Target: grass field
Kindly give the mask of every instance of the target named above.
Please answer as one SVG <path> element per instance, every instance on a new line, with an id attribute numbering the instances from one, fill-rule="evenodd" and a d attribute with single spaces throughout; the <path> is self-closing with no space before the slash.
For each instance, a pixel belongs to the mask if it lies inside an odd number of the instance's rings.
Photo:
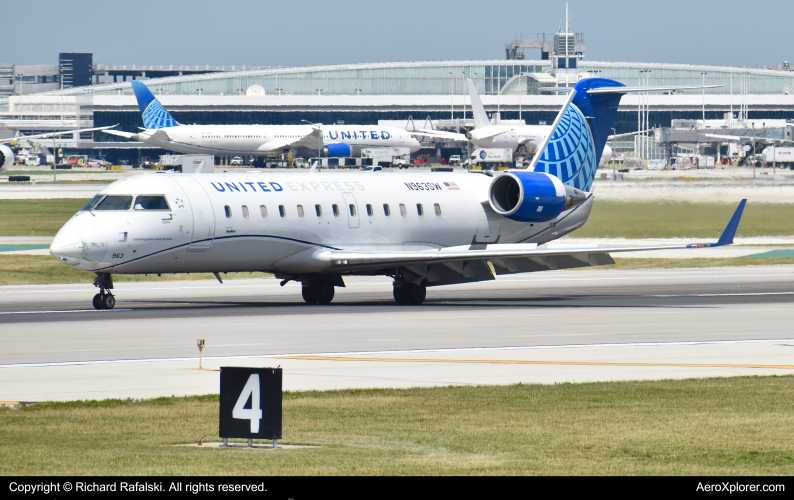
<path id="1" fill-rule="evenodd" d="M 283 404 L 283 443 L 321 445 L 317 447 L 265 452 L 172 446 L 198 441 L 201 436 L 217 432 L 218 397 L 211 396 L 132 401 L 47 403 L 18 408 L 1 408 L 0 475 L 184 475 L 284 475 L 523 474 L 620 475 L 791 475 L 794 471 L 794 403 L 791 397 L 792 376 L 573 384 L 461 387 L 285 393 Z"/>
<path id="2" fill-rule="evenodd" d="M 705 203 L 629 203 L 596 199 L 588 222 L 581 228 L 571 233 L 571 237 L 613 238 L 617 237 L 632 238 L 714 237 L 718 237 L 739 204 Z M 737 236 L 783 236 L 794 235 L 794 204 L 767 204 L 751 203 L 746 206 L 743 217 L 737 232 Z"/>
<path id="3" fill-rule="evenodd" d="M 727 223 L 735 209 L 735 205 L 728 204 L 680 203 L 626 203 L 603 200 L 596 200 L 590 218 L 584 227 L 572 233 L 572 237 L 612 237 L 641 238 L 702 237 L 717 237 Z M 31 227 L 36 227 L 36 235 L 53 235 L 80 208 L 89 200 L 75 199 L 45 199 L 41 200 L 0 200 L 0 212 L 4 215 L 0 220 L 0 236 L 31 235 Z M 741 236 L 767 236 L 794 235 L 794 204 L 748 204 L 737 234 Z"/>

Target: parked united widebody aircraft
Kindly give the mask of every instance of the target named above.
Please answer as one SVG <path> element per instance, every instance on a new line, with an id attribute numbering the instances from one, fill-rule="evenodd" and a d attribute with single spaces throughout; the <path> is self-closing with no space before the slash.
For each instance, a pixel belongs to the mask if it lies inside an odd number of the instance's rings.
<path id="1" fill-rule="evenodd" d="M 94 306 L 101 309 L 114 307 L 112 274 L 212 272 L 220 280 L 220 273 L 235 271 L 266 271 L 281 279 L 301 282 L 305 302 L 327 304 L 333 299 L 335 287 L 343 286 L 346 275 L 386 275 L 394 279 L 393 294 L 398 304 L 422 304 L 428 286 L 493 280 L 495 275 L 612 264 L 611 252 L 673 248 L 693 248 L 731 244 L 746 201 L 742 201 L 717 242 L 637 247 L 557 246 L 548 243 L 584 225 L 591 210 L 596 169 L 622 95 L 634 90 L 607 79 L 584 79 L 573 89 L 529 168 L 492 174 L 447 172 L 404 173 L 400 172 L 271 172 L 138 175 L 119 180 L 105 188 L 59 230 L 49 250 L 63 264 L 96 273 Z"/>
<path id="2" fill-rule="evenodd" d="M 366 147 L 393 147 L 408 148 L 412 153 L 419 150 L 421 145 L 410 133 L 403 129 L 385 126 L 359 125 L 183 125 L 176 122 L 141 81 L 131 81 L 146 129 L 137 133 L 109 130 L 105 132 L 180 153 L 193 154 L 262 156 L 275 151 L 293 151 L 296 155 L 311 156 L 322 150 L 324 156 L 339 157 L 351 157 L 360 156 L 360 149 Z"/>

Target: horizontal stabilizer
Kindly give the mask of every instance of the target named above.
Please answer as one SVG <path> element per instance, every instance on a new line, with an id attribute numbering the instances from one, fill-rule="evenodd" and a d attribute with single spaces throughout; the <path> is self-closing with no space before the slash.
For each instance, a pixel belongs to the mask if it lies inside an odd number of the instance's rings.
<path id="1" fill-rule="evenodd" d="M 630 87 L 626 86 L 612 87 L 599 87 L 590 89 L 586 91 L 588 95 L 611 94 L 623 94 L 635 92 L 648 92 L 669 91 L 688 90 L 714 88 L 722 87 L 722 85 L 692 85 L 688 86 L 640 86 Z M 545 92 L 570 92 L 574 88 L 568 87 L 541 87 L 537 90 Z"/>
<path id="2" fill-rule="evenodd" d="M 133 133 L 123 131 L 111 130 L 104 130 L 103 132 L 108 134 L 117 136 L 127 138 L 127 139 L 138 140 L 138 135 Z"/>

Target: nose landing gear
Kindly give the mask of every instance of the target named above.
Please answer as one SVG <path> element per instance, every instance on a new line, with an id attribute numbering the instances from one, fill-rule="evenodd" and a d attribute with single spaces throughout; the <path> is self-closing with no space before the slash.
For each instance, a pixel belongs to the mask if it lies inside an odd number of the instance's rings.
<path id="1" fill-rule="evenodd" d="M 115 305 L 115 298 L 109 290 L 113 290 L 113 285 L 112 278 L 110 273 L 97 273 L 97 276 L 94 281 L 94 285 L 100 289 L 99 293 L 94 296 L 93 303 L 94 308 L 98 310 L 107 309 L 113 309 Z"/>

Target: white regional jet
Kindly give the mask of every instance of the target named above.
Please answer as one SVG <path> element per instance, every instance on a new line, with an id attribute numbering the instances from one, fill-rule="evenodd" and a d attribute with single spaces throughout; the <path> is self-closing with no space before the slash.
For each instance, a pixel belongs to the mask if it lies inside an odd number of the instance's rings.
<path id="1" fill-rule="evenodd" d="M 418 151 L 422 145 L 405 129 L 385 126 L 357 125 L 183 125 L 176 122 L 141 81 L 131 81 L 146 129 L 136 133 L 105 129 L 106 133 L 142 142 L 168 150 L 188 154 L 232 155 L 261 156 L 271 152 L 292 150 L 296 154 L 312 156 L 322 149 L 324 156 L 339 157 L 358 157 L 362 147 L 396 147 L 409 148 L 412 153 Z"/>
<path id="2" fill-rule="evenodd" d="M 344 285 L 345 275 L 387 275 L 394 279 L 393 294 L 397 304 L 422 304 L 428 286 L 492 280 L 495 275 L 612 264 L 611 252 L 676 248 L 694 248 L 732 244 L 746 200 L 742 201 L 717 242 L 637 247 L 559 246 L 545 245 L 585 224 L 593 203 L 592 187 L 598 161 L 622 96 L 633 89 L 608 79 L 583 79 L 573 89 L 529 168 L 490 175 L 461 172 L 349 172 L 153 174 L 128 177 L 106 187 L 59 230 L 50 248 L 52 256 L 66 265 L 96 273 L 94 306 L 102 310 L 114 307 L 112 274 L 212 272 L 220 280 L 220 272 L 266 271 L 285 281 L 301 281 L 305 302 L 327 304 L 333 300 L 335 287 Z"/>

